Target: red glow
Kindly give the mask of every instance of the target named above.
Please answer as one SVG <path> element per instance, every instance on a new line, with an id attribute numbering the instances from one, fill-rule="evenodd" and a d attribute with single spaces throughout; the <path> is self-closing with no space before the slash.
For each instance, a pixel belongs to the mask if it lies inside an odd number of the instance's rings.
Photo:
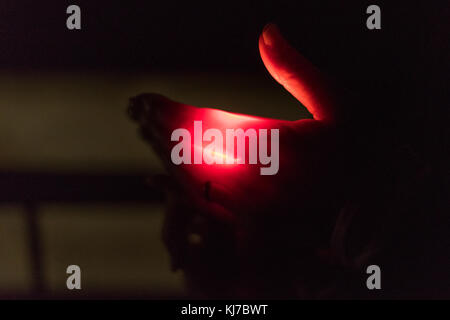
<path id="1" fill-rule="evenodd" d="M 208 164 L 204 162 L 200 164 L 187 164 L 183 163 L 178 165 L 169 162 L 170 170 L 188 176 L 186 180 L 199 185 L 194 189 L 202 190 L 201 186 L 208 181 L 213 181 L 228 190 L 241 190 L 245 193 L 248 185 L 256 183 L 256 188 L 264 188 L 264 191 L 270 191 L 272 186 L 266 185 L 269 177 L 261 175 L 261 167 L 265 168 L 269 165 L 263 165 L 259 161 L 255 164 L 249 164 L 249 139 L 245 139 L 245 159 L 238 157 L 235 142 L 234 149 L 234 154 L 228 153 L 226 149 L 226 129 L 241 129 L 245 131 L 249 129 L 255 129 L 257 136 L 260 129 L 266 129 L 270 135 L 270 129 L 279 129 L 280 140 L 279 171 L 275 177 L 286 174 L 285 166 L 290 160 L 289 151 L 282 146 L 291 140 L 286 134 L 286 130 L 292 130 L 297 122 L 265 118 L 240 114 L 209 108 L 199 108 L 170 101 L 171 102 L 164 105 L 163 111 L 152 118 L 153 123 L 158 129 L 161 136 L 161 145 L 157 148 L 165 154 L 165 159 L 170 158 L 171 150 L 180 141 L 171 141 L 171 134 L 176 129 L 183 128 L 191 133 L 191 158 L 194 159 L 194 151 L 199 150 L 212 157 L 218 156 L 223 160 L 223 164 Z M 200 141 L 194 142 L 194 121 L 201 121 L 203 133 L 209 129 L 217 129 L 222 132 L 224 149 L 220 153 L 212 149 L 203 150 L 212 142 Z M 267 143 L 268 147 L 268 153 L 271 154 L 270 139 Z M 229 164 L 226 160 L 233 160 L 233 164 Z M 245 164 L 237 164 L 240 159 Z M 261 180 L 259 184 L 255 182 Z"/>
<path id="2" fill-rule="evenodd" d="M 228 160 L 232 160 L 233 164 L 236 164 L 239 159 L 240 158 L 235 157 L 232 155 L 225 152 L 218 152 L 216 151 L 203 149 L 203 146 L 201 146 L 193 145 L 194 149 L 197 149 L 211 157 L 220 157 L 223 161 L 224 164 L 229 165 L 231 165 L 227 162 L 231 162 Z M 219 165 L 221 164 L 217 164 L 215 165 Z"/>
<path id="3" fill-rule="evenodd" d="M 330 88 L 314 66 L 290 46 L 274 25 L 268 25 L 259 40 L 259 46 L 261 57 L 270 74 L 308 109 L 313 116 L 314 120 L 285 121 L 232 113 L 216 109 L 200 108 L 174 102 L 157 95 L 149 95 L 142 105 L 144 110 L 151 110 L 141 125 L 148 130 L 149 140 L 163 159 L 168 160 L 169 170 L 176 175 L 183 175 L 181 181 L 198 184 L 187 188 L 199 190 L 207 182 L 214 182 L 235 195 L 239 193 L 243 198 L 249 189 L 254 194 L 267 195 L 277 190 L 277 183 L 282 187 L 290 183 L 295 185 L 298 179 L 313 179 L 312 173 L 326 155 L 315 158 L 319 153 L 317 145 L 325 148 L 323 136 L 328 134 L 326 126 L 337 119 L 337 111 L 332 102 Z M 206 147 L 212 146 L 212 141 L 194 134 L 194 124 L 197 120 L 202 123 L 201 132 L 216 128 L 225 138 L 227 129 L 255 130 L 260 143 L 260 133 L 275 129 L 279 143 L 279 172 L 272 176 L 260 175 L 260 168 L 268 168 L 262 161 L 249 163 L 249 142 L 245 142 L 246 160 L 237 156 L 236 145 L 233 154 L 228 150 L 216 151 L 215 144 L 213 149 L 206 149 L 206 157 L 223 159 L 224 164 L 216 163 L 210 164 L 193 161 L 170 162 L 171 152 L 183 139 L 172 141 L 171 134 L 177 129 L 184 129 L 189 132 L 190 148 L 184 145 L 179 154 L 185 156 L 203 155 Z M 263 149 L 267 146 L 266 155 L 272 152 L 271 147 L 272 135 L 265 135 Z M 227 164 L 228 160 L 239 161 L 247 163 L 243 165 Z M 261 160 L 261 145 L 257 144 L 258 159 Z M 191 151 L 184 153 L 185 148 Z M 291 174 L 294 169 L 297 174 Z"/>

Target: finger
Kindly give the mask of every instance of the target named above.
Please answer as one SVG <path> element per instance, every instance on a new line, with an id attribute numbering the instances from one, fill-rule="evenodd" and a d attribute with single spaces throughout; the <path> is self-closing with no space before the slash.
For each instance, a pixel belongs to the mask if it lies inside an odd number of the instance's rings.
<path id="1" fill-rule="evenodd" d="M 316 120 L 332 121 L 336 119 L 336 107 L 333 102 L 331 87 L 321 74 L 318 69 L 311 64 L 308 60 L 299 53 L 284 39 L 276 25 L 272 24 L 268 24 L 264 29 L 259 39 L 259 48 L 261 57 L 266 67 L 275 80 L 285 87 L 288 91 L 304 105 Z"/>
<path id="2" fill-rule="evenodd" d="M 198 256 L 210 243 L 211 239 L 222 239 L 216 232 L 223 232 L 227 230 L 226 234 L 233 235 L 234 216 L 230 212 L 216 203 L 210 202 L 195 194 L 191 194 L 186 190 L 170 202 L 167 210 L 165 216 L 162 234 L 163 242 L 170 252 L 172 269 L 175 270 L 197 264 Z"/>

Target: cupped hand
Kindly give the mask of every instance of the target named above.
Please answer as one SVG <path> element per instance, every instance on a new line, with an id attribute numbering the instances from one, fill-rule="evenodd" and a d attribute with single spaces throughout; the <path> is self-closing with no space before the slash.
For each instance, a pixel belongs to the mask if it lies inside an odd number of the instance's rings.
<path id="1" fill-rule="evenodd" d="M 344 162 L 347 148 L 342 137 L 345 116 L 343 106 L 338 99 L 339 92 L 311 63 L 288 44 L 275 25 L 269 24 L 263 31 L 259 39 L 259 48 L 262 59 L 270 75 L 308 109 L 314 118 L 294 121 L 287 121 L 234 114 L 216 109 L 200 108 L 176 102 L 157 94 L 142 94 L 131 99 L 129 113 L 139 125 L 141 133 L 163 160 L 170 177 L 157 181 L 170 190 L 171 208 L 167 214 L 164 236 L 175 266 L 183 269 L 198 283 L 205 287 L 225 288 L 231 292 L 246 292 L 251 296 L 250 288 L 262 278 L 266 279 L 269 287 L 280 286 L 281 280 L 293 274 L 300 264 L 306 265 L 305 256 L 312 255 L 327 247 L 341 203 L 345 173 Z M 262 130 L 279 130 L 279 164 L 275 174 L 263 175 L 261 170 L 268 164 L 248 164 L 248 153 L 245 164 L 174 164 L 171 157 L 172 148 L 179 142 L 171 140 L 173 131 L 182 127 L 193 133 L 193 121 L 201 121 L 203 132 L 213 128 L 225 133 L 225 129 Z M 192 155 L 197 148 L 203 151 L 207 144 L 196 141 L 192 138 Z M 230 157 L 236 161 L 236 155 L 224 152 L 218 155 L 225 161 Z M 276 272 L 275 280 L 270 282 L 268 274 Z"/>

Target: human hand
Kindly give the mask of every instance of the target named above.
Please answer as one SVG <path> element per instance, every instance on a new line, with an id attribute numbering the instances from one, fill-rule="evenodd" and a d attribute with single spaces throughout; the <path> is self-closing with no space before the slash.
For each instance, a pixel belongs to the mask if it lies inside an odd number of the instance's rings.
<path id="1" fill-rule="evenodd" d="M 232 288 L 230 292 L 242 292 L 251 287 L 249 282 L 256 281 L 269 272 L 280 272 L 279 265 L 284 260 L 290 263 L 289 267 L 283 266 L 286 276 L 291 275 L 298 267 L 300 252 L 312 255 L 327 247 L 342 200 L 344 173 L 345 150 L 349 149 L 342 137 L 346 116 L 338 98 L 339 93 L 312 64 L 292 48 L 281 35 L 275 25 L 267 25 L 259 39 L 259 48 L 262 59 L 270 74 L 309 110 L 314 119 L 287 121 L 232 114 L 221 110 L 195 107 L 175 102 L 157 94 L 143 94 L 131 99 L 129 111 L 133 119 L 139 123 L 141 133 L 163 160 L 171 178 L 157 181 L 170 190 L 171 206 L 166 218 L 165 241 L 170 251 L 176 267 L 181 267 L 198 283 L 221 290 Z M 261 175 L 262 164 L 173 164 L 170 152 L 175 144 L 171 139 L 172 132 L 179 128 L 186 128 L 192 132 L 194 121 L 202 121 L 203 131 L 213 128 L 223 131 L 227 129 L 279 130 L 279 161 L 276 175 Z M 204 151 L 205 145 L 195 145 L 196 141 L 192 141 L 192 154 L 197 147 Z M 236 157 L 225 152 L 219 156 L 226 162 L 227 157 Z"/>

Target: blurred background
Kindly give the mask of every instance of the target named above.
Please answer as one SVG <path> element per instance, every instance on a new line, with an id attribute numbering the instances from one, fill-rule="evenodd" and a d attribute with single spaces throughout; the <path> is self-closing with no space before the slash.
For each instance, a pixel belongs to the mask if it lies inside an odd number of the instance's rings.
<path id="1" fill-rule="evenodd" d="M 3 74 L 0 87 L 1 116 L 0 121 L 1 179 L 0 183 L 4 204 L 0 206 L 0 292 L 25 294 L 33 290 L 45 290 L 58 295 L 67 291 L 65 283 L 67 277 L 65 270 L 69 264 L 78 264 L 82 270 L 82 294 L 116 294 L 169 296 L 183 294 L 181 274 L 170 272 L 169 259 L 160 238 L 163 214 L 163 204 L 157 190 L 153 190 L 145 185 L 145 177 L 163 170 L 152 150 L 140 139 L 135 126 L 127 117 L 126 108 L 128 98 L 137 93 L 150 90 L 197 105 L 207 105 L 211 101 L 220 105 L 231 106 L 250 113 L 271 114 L 270 108 L 280 103 L 292 106 L 282 113 L 285 117 L 302 116 L 301 108 L 281 90 L 249 75 L 231 74 L 212 76 L 193 74 L 124 74 L 82 73 L 71 71 L 65 73 L 21 72 Z M 36 286 L 33 259 L 29 241 L 40 241 L 41 275 L 46 283 Z M 27 208 L 30 203 L 36 207 L 40 239 L 29 239 Z M 263 93 L 264 100 L 257 99 Z M 124 203 L 115 203 L 122 198 Z"/>
<path id="2" fill-rule="evenodd" d="M 382 30 L 370 31 L 365 27 L 367 2 L 316 1 L 220 3 L 137 1 L 76 1 L 68 2 L 4 1 L 0 2 L 0 297 L 68 296 L 72 295 L 136 297 L 181 297 L 186 294 L 181 273 L 171 273 L 169 259 L 160 239 L 164 208 L 160 190 L 146 186 L 145 178 L 163 170 L 152 150 L 140 139 L 135 126 L 127 117 L 126 108 L 129 97 L 145 92 L 155 92 L 189 104 L 282 119 L 308 118 L 309 114 L 300 104 L 271 79 L 260 60 L 257 45 L 258 36 L 266 22 L 276 22 L 293 45 L 324 72 L 354 92 L 373 92 L 373 99 L 381 101 L 387 97 L 379 92 L 397 92 L 397 99 L 401 99 L 416 89 L 433 87 L 439 93 L 432 98 L 439 101 L 444 81 L 437 81 L 446 56 L 440 48 L 448 48 L 447 7 L 436 1 L 435 5 L 382 4 Z M 440 125 L 427 126 L 428 118 L 436 112 L 427 96 L 422 95 L 410 100 L 423 108 L 408 105 L 407 119 L 422 119 L 424 126 L 415 139 L 419 145 L 431 135 L 439 136 Z M 69 293 L 66 287 L 66 267 L 72 264 L 80 265 L 82 272 L 82 291 Z M 386 110 L 381 104 L 380 108 L 359 110 L 366 118 L 393 120 L 405 110 Z M 66 9 L 72 3 L 81 7 L 81 30 L 68 30 Z M 424 70 L 437 77 L 424 77 Z"/>

